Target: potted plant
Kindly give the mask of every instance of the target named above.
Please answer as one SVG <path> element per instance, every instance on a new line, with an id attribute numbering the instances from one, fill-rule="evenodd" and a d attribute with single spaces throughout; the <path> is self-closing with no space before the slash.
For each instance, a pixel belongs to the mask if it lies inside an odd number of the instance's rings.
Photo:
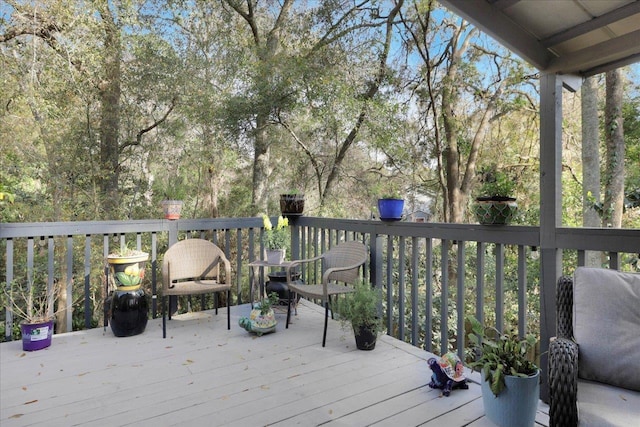
<path id="1" fill-rule="evenodd" d="M 47 284 L 39 284 L 31 283 L 26 289 L 18 285 L 14 282 L 11 287 L 4 289 L 4 296 L 6 297 L 10 311 L 17 317 L 22 319 L 20 326 L 23 350 L 26 351 L 34 351 L 49 347 L 52 343 L 53 329 L 53 320 L 58 311 L 64 311 L 64 306 L 55 312 L 54 307 L 58 292 L 57 285 L 54 284 L 52 288 L 47 290 Z"/>
<path id="2" fill-rule="evenodd" d="M 489 225 L 508 225 L 517 212 L 517 207 L 516 198 L 513 197 L 516 181 L 505 172 L 498 170 L 496 164 L 491 165 L 480 169 L 479 173 L 481 185 L 476 198 L 476 202 L 473 207 L 473 212 L 480 224 Z"/>
<path id="3" fill-rule="evenodd" d="M 280 194 L 280 208 L 282 216 L 289 219 L 289 220 L 293 220 L 302 215 L 304 210 L 304 206 L 305 200 L 304 195 L 296 190 L 292 190 L 285 193 Z"/>
<path id="4" fill-rule="evenodd" d="M 472 331 L 469 336 L 471 346 L 479 356 L 471 365 L 472 369 L 481 371 L 481 383 L 484 407 L 486 416 L 497 425 L 514 427 L 534 425 L 539 395 L 540 370 L 531 359 L 536 342 L 535 336 L 531 335 L 521 338 L 515 332 L 501 333 L 494 328 L 484 327 L 476 318 L 468 317 Z"/>
<path id="5" fill-rule="evenodd" d="M 146 252 L 125 248 L 120 251 L 112 253 L 107 256 L 107 261 L 110 271 L 108 284 L 110 288 L 108 292 L 109 295 L 105 302 L 105 312 L 114 335 L 120 337 L 136 335 L 142 333 L 146 327 L 148 319 L 148 309 L 149 305 L 142 285 L 145 274 L 145 267 L 150 255 Z"/>
<path id="6" fill-rule="evenodd" d="M 404 207 L 404 199 L 397 193 L 391 193 L 385 195 L 378 199 L 378 210 L 381 221 L 397 221 L 402 218 L 402 214 Z"/>
<path id="7" fill-rule="evenodd" d="M 361 350 L 373 350 L 375 347 L 377 336 L 382 330 L 383 326 L 381 317 L 379 316 L 378 309 L 381 302 L 381 295 L 380 290 L 373 287 L 368 283 L 363 282 L 356 285 L 354 292 L 348 294 L 338 300 L 337 310 L 343 329 L 350 325 L 354 332 L 357 348 Z"/>
<path id="8" fill-rule="evenodd" d="M 263 228 L 264 226 L 263 242 L 266 253 L 266 259 L 269 264 L 280 264 L 284 261 L 286 254 L 286 249 L 289 238 L 288 228 L 289 224 L 288 219 L 282 216 L 279 216 L 275 227 L 272 225 L 271 221 L 267 215 L 263 215 Z"/>
<path id="9" fill-rule="evenodd" d="M 161 207 L 162 205 L 163 212 L 165 219 L 172 220 L 176 220 L 180 218 L 183 204 L 183 200 L 168 199 L 161 201 Z"/>
<path id="10" fill-rule="evenodd" d="M 278 302 L 279 298 L 278 294 L 275 292 L 271 292 L 269 296 L 254 304 L 249 317 L 241 317 L 239 320 L 239 325 L 248 331 L 253 332 L 260 336 L 266 333 L 273 332 L 275 331 L 277 322 L 273 308 L 273 306 Z"/>

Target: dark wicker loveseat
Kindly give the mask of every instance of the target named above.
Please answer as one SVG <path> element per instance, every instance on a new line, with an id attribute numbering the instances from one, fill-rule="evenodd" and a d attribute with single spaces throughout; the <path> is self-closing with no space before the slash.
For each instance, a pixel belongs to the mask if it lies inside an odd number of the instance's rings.
<path id="1" fill-rule="evenodd" d="M 550 426 L 593 425 L 598 426 L 625 426 L 640 425 L 640 275 L 611 270 L 579 267 L 573 277 L 561 277 L 557 285 L 557 336 L 550 341 L 549 352 Z"/>

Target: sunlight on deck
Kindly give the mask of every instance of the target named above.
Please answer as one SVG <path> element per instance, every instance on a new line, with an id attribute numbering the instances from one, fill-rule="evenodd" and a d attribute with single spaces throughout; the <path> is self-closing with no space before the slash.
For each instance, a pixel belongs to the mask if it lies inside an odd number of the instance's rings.
<path id="1" fill-rule="evenodd" d="M 0 423 L 2 427 L 36 425 L 129 426 L 188 426 L 330 425 L 354 426 L 375 425 L 408 426 L 412 425 L 487 426 L 493 425 L 484 418 L 477 373 L 469 376 L 473 382 L 468 390 L 454 390 L 449 398 L 426 386 L 432 374 L 426 363 L 429 353 L 387 336 L 380 337 L 375 350 L 368 352 L 356 350 L 352 331 L 342 331 L 338 322 L 330 321 L 326 348 L 321 347 L 323 314 L 319 307 L 303 300 L 289 329 L 284 328 L 286 311 L 279 311 L 277 332 L 258 338 L 238 326 L 238 317 L 248 315 L 249 306 L 232 307 L 232 329 L 227 331 L 224 307 L 216 317 L 211 311 L 176 316 L 168 323 L 167 340 L 162 339 L 161 319 L 151 320 L 143 334 L 126 338 L 116 338 L 110 330 L 96 329 L 56 335 L 50 348 L 31 353 L 23 352 L 20 341 L 0 344 Z M 548 425 L 545 406 L 541 405 L 537 422 Z"/>

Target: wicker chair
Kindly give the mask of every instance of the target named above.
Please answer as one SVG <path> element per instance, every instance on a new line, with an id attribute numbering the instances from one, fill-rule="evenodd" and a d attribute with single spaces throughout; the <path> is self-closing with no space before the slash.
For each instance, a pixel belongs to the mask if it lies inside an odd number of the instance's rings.
<path id="1" fill-rule="evenodd" d="M 220 248 L 214 244 L 206 240 L 196 238 L 183 240 L 171 246 L 165 254 L 162 265 L 163 283 L 162 303 L 163 309 L 163 338 L 166 338 L 166 318 L 167 314 L 171 320 L 171 314 L 167 306 L 167 296 L 193 295 L 211 293 L 215 293 L 215 313 L 218 314 L 218 292 L 226 291 L 227 305 L 227 329 L 230 329 L 230 308 L 231 270 L 230 263 Z M 224 270 L 224 275 L 220 277 L 221 263 Z"/>
<path id="2" fill-rule="evenodd" d="M 359 276 L 359 267 L 365 264 L 367 257 L 367 248 L 363 243 L 355 241 L 348 241 L 340 244 L 319 256 L 307 259 L 294 261 L 287 268 L 287 274 L 289 278 L 292 270 L 301 264 L 322 260 L 322 284 L 310 284 L 288 281 L 289 295 L 286 328 L 288 328 L 290 320 L 292 295 L 297 294 L 309 299 L 321 300 L 325 308 L 325 317 L 322 346 L 325 347 L 331 297 L 353 292 L 354 288 L 347 285 L 354 282 Z"/>
<path id="3" fill-rule="evenodd" d="M 640 375 L 640 365 L 638 361 L 640 346 L 640 290 L 640 275 L 609 270 L 579 267 L 574 277 L 561 277 L 557 284 L 557 336 L 551 339 L 549 350 L 549 384 L 550 426 L 576 426 L 580 415 L 580 425 L 631 425 L 640 420 L 640 392 L 637 388 Z M 580 287 L 581 296 L 575 302 L 588 301 L 580 308 L 574 307 L 574 285 Z M 581 323 L 576 324 L 574 313 L 580 318 Z M 582 329 L 574 335 L 574 326 Z M 622 363 L 619 367 L 611 367 L 615 363 Z M 577 335 L 582 343 L 576 342 Z"/>

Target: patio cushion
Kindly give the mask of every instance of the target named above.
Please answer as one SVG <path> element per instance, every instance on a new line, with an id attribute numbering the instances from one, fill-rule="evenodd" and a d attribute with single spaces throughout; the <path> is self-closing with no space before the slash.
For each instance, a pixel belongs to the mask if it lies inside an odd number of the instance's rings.
<path id="1" fill-rule="evenodd" d="M 637 425 L 640 415 L 640 392 L 627 390 L 595 382 L 583 380 L 579 380 L 577 385 L 578 389 L 578 399 L 577 399 L 579 422 L 580 426 L 596 426 L 600 427 L 609 426 L 630 426 Z"/>
<path id="2" fill-rule="evenodd" d="M 640 275 L 604 269 L 579 267 L 574 274 L 574 300 L 573 325 L 574 337 L 579 346 L 579 377 L 625 388 L 640 391 Z"/>

